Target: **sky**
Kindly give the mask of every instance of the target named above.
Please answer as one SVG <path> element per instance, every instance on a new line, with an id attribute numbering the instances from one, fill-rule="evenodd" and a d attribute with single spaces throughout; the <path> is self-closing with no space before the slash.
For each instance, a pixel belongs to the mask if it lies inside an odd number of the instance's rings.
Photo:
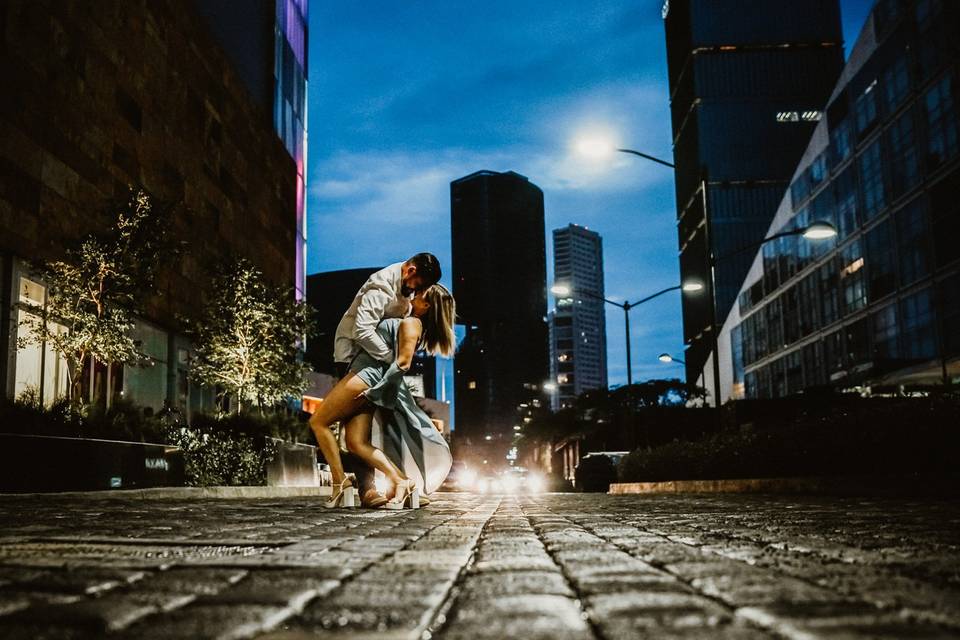
<path id="1" fill-rule="evenodd" d="M 310 3 L 308 97 L 308 273 L 390 264 L 423 250 L 436 254 L 444 267 L 443 284 L 451 284 L 449 182 L 478 170 L 517 171 L 544 190 L 548 287 L 552 280 L 551 230 L 572 222 L 598 231 L 603 238 L 606 295 L 611 299 L 633 301 L 679 282 L 673 175 L 671 169 L 625 154 L 602 163 L 590 162 L 573 152 L 574 141 L 583 135 L 597 133 L 615 138 L 621 145 L 672 161 L 669 98 L 660 0 L 485 0 L 482 4 L 463 0 L 371 1 L 314 0 Z M 656 356 L 664 351 L 683 357 L 680 292 L 660 297 L 630 312 L 634 380 L 684 376 L 681 365 L 659 363 Z M 608 374 L 610 386 L 626 383 L 625 344 L 622 310 L 607 305 Z M 847 51 L 852 46 L 870 8 L 872 0 L 840 0 Z"/>

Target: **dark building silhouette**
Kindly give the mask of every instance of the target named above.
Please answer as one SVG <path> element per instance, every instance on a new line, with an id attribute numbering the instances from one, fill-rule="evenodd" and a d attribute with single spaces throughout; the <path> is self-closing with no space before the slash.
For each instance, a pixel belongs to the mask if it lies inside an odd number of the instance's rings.
<path id="1" fill-rule="evenodd" d="M 606 335 L 602 238 L 597 232 L 575 224 L 565 227 L 553 230 L 554 256 L 554 277 L 556 282 L 571 287 L 571 295 L 556 298 L 556 308 L 551 312 L 549 321 L 551 378 L 558 388 L 550 395 L 553 410 L 571 406 L 576 397 L 585 391 L 607 387 L 607 357 Z"/>
<path id="2" fill-rule="evenodd" d="M 357 292 L 370 276 L 383 267 L 367 267 L 311 274 L 307 278 L 307 301 L 316 311 L 317 333 L 307 341 L 305 356 L 316 372 L 335 376 L 337 372 L 333 356 L 336 329 L 344 313 L 352 302 Z M 422 376 L 424 397 L 436 399 L 437 393 L 436 358 L 420 354 L 414 357 L 410 373 L 414 376 Z"/>
<path id="3" fill-rule="evenodd" d="M 209 267 L 232 253 L 250 260 L 270 280 L 281 285 L 303 284 L 303 126 L 294 126 L 295 112 L 302 113 L 306 72 L 306 1 L 100 0 L 96 2 L 11 0 L 0 3 L 0 140 L 0 392 L 8 398 L 35 387 L 48 402 L 65 391 L 65 364 L 51 349 L 34 345 L 19 350 L 16 339 L 26 312 L 15 306 L 22 300 L 44 305 L 49 288 L 30 269 L 29 260 L 61 258 L 67 245 L 110 224 L 108 204 L 126 195 L 128 185 L 141 185 L 161 203 L 175 203 L 172 237 L 187 244 L 182 259 L 157 266 L 162 295 L 148 302 L 132 333 L 154 366 L 111 368 L 116 390 L 135 403 L 159 409 L 166 400 L 186 411 L 210 406 L 211 393 L 191 383 L 187 376 L 191 346 L 178 317 L 194 318 L 204 299 Z M 91 395 L 105 397 L 106 366 L 88 361 L 84 366 Z"/>
<path id="4" fill-rule="evenodd" d="M 792 3 L 763 0 L 671 0 L 664 4 L 665 26 L 672 120 L 681 278 L 707 283 L 705 295 L 683 296 L 683 317 L 688 381 L 713 385 L 713 372 L 707 362 L 713 348 L 716 325 L 724 319 L 735 298 L 752 259 L 749 252 L 730 255 L 738 249 L 762 239 L 843 66 L 842 35 L 838 0 L 813 0 Z M 711 255 L 716 260 L 711 277 Z"/>
<path id="5" fill-rule="evenodd" d="M 960 123 L 960 54 L 955 41 L 960 29 L 960 6 L 956 2 L 877 2 L 864 26 L 836 86 L 769 229 L 770 234 L 802 227 L 814 220 L 829 220 L 839 230 L 837 238 L 815 242 L 793 236 L 764 245 L 763 251 L 749 253 L 753 264 L 721 333 L 722 390 L 725 398 L 777 398 L 824 386 L 837 388 L 943 384 L 960 377 Z"/>
<path id="6" fill-rule="evenodd" d="M 451 183 L 451 197 L 453 292 L 456 298 L 459 320 L 464 326 L 465 334 L 455 358 L 455 420 L 458 443 L 491 444 L 491 464 L 500 464 L 514 432 L 532 406 L 543 403 L 541 386 L 549 375 L 546 324 L 546 271 L 543 193 L 524 176 L 511 172 L 479 171 Z"/>
<path id="7" fill-rule="evenodd" d="M 317 326 L 316 333 L 307 340 L 305 358 L 317 372 L 336 376 L 337 371 L 334 362 L 334 340 L 337 327 L 343 315 L 349 307 L 360 288 L 370 276 L 383 267 L 365 267 L 312 274 L 307 276 L 307 302 L 315 309 Z"/>

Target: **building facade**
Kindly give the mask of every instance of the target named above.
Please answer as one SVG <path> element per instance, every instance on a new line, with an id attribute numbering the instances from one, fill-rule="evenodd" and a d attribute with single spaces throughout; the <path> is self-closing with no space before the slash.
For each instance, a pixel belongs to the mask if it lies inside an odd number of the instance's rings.
<path id="1" fill-rule="evenodd" d="M 520 174 L 479 171 L 451 183 L 452 258 L 453 288 L 460 323 L 464 326 L 464 336 L 455 357 L 454 370 L 456 439 L 458 444 L 473 445 L 475 451 L 488 446 L 490 463 L 501 464 L 514 435 L 533 407 L 547 401 L 541 386 L 549 376 L 546 318 L 546 269 L 543 195 L 540 189 Z"/>
<path id="2" fill-rule="evenodd" d="M 750 255 L 736 250 L 762 239 L 843 66 L 842 36 L 838 0 L 815 0 L 799 3 L 779 3 L 762 0 L 669 0 L 664 9 L 673 139 L 681 280 L 705 283 L 707 294 L 682 298 L 687 381 L 705 385 L 714 399 L 715 358 L 711 357 L 720 319 L 726 317 L 750 265 Z"/>
<path id="3" fill-rule="evenodd" d="M 556 305 L 549 318 L 551 380 L 557 384 L 556 392 L 550 396 L 553 410 L 571 406 L 576 397 L 587 390 L 605 388 L 607 384 L 605 304 L 602 239 L 598 233 L 577 225 L 571 224 L 566 227 L 553 230 L 554 276 L 556 282 L 571 288 L 571 295 L 556 298 Z"/>
<path id="4" fill-rule="evenodd" d="M 17 339 L 25 319 L 20 301 L 45 304 L 46 286 L 32 275 L 28 261 L 60 258 L 65 247 L 110 223 L 107 204 L 125 194 L 129 186 L 141 186 L 159 201 L 175 204 L 172 235 L 186 246 L 176 263 L 158 265 L 162 295 L 148 302 L 134 335 L 154 365 L 107 372 L 100 363 L 89 363 L 90 395 L 104 394 L 106 375 L 123 381 L 114 388 L 136 403 L 159 409 L 166 401 L 186 411 L 202 408 L 211 396 L 188 382 L 189 345 L 178 317 L 192 318 L 201 306 L 211 266 L 232 253 L 250 259 L 273 283 L 302 283 L 299 243 L 303 209 L 302 164 L 306 134 L 295 128 L 289 137 L 276 126 L 274 95 L 306 69 L 305 48 L 297 72 L 276 76 L 280 15 L 285 43 L 298 33 L 305 47 L 305 2 L 248 3 L 251 13 L 242 17 L 230 3 L 183 0 L 76 2 L 10 0 L 0 5 L 0 67 L 6 86 L 0 98 L 0 264 L 0 385 L 6 398 L 15 398 L 29 388 L 40 390 L 46 402 L 62 394 L 66 383 L 63 364 L 47 345 L 17 349 Z M 234 25 L 233 42 L 220 32 L 227 23 Z M 292 28 L 289 21 L 292 9 L 300 18 Z"/>
<path id="5" fill-rule="evenodd" d="M 954 40 L 960 31 L 960 8 L 956 3 L 921 0 L 914 2 L 878 2 L 872 10 L 787 191 L 768 234 L 804 227 L 812 221 L 829 221 L 839 230 L 836 239 L 815 242 L 794 236 L 768 243 L 757 255 L 725 324 L 720 342 L 724 397 L 777 398 L 824 386 L 839 388 L 940 384 L 960 376 L 960 245 L 956 240 L 960 225 L 960 151 L 958 97 L 960 90 L 960 56 Z"/>

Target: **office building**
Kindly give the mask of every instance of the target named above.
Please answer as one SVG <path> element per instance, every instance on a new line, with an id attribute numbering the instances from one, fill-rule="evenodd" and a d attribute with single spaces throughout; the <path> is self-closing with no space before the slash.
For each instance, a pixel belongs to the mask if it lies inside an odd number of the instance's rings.
<path id="1" fill-rule="evenodd" d="M 813 221 L 828 221 L 838 229 L 837 238 L 815 241 L 793 236 L 765 244 L 761 252 L 751 252 L 753 263 L 720 335 L 722 387 L 725 398 L 773 398 L 804 392 L 818 387 L 895 389 L 903 385 L 941 384 L 960 375 L 960 242 L 960 144 L 958 110 L 960 59 L 955 41 L 960 29 L 960 6 L 953 2 L 878 2 L 872 10 L 802 158 L 767 235 L 804 228 Z"/>
<path id="2" fill-rule="evenodd" d="M 95 2 L 43 2 L 11 0 L 0 5 L 0 69 L 5 85 L 0 97 L 0 347 L 0 388 L 7 399 L 38 388 L 47 403 L 65 392 L 64 364 L 47 344 L 18 349 L 17 340 L 26 313 L 15 305 L 21 300 L 44 304 L 49 289 L 30 270 L 29 261 L 60 258 L 67 246 L 109 224 L 108 203 L 125 195 L 129 186 L 143 186 L 158 202 L 175 203 L 172 236 L 186 245 L 178 261 L 158 266 L 163 295 L 149 301 L 137 322 L 134 336 L 154 364 L 148 367 L 116 367 L 111 373 L 117 392 L 139 405 L 158 409 L 167 401 L 187 412 L 210 406 L 211 393 L 192 384 L 186 376 L 191 346 L 179 318 L 195 318 L 209 281 L 210 267 L 231 254 L 249 259 L 273 283 L 303 286 L 303 162 L 306 138 L 303 129 L 306 63 L 306 0 L 218 2 L 211 0 L 106 0 Z M 91 397 L 104 396 L 106 367 L 101 363 L 86 362 Z"/>
<path id="3" fill-rule="evenodd" d="M 762 0 L 668 0 L 663 7 L 665 25 L 674 155 L 681 280 L 705 283 L 705 295 L 683 296 L 683 318 L 688 382 L 706 385 L 712 397 L 716 359 L 711 357 L 717 325 L 727 314 L 750 265 L 750 253 L 737 253 L 737 249 L 762 239 L 844 64 L 838 0 L 814 0 L 793 3 Z"/>
<path id="4" fill-rule="evenodd" d="M 493 462 L 501 464 L 512 437 L 532 407 L 547 401 L 541 388 L 549 375 L 546 321 L 546 270 L 543 192 L 525 177 L 512 172 L 479 171 L 451 183 L 452 262 L 453 290 L 465 335 L 455 357 L 455 422 L 457 442 L 489 445 Z"/>
<path id="5" fill-rule="evenodd" d="M 553 230 L 554 270 L 554 281 L 570 288 L 571 294 L 556 298 L 556 305 L 549 318 L 551 380 L 557 384 L 556 392 L 552 394 L 551 403 L 554 410 L 572 405 L 575 398 L 586 390 L 606 388 L 607 382 L 603 260 L 602 239 L 598 233 L 572 223 L 566 227 Z"/>

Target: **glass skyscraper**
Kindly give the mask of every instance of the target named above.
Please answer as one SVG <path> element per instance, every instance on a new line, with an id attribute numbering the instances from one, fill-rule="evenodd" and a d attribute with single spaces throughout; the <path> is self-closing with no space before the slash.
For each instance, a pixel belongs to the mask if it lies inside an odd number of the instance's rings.
<path id="1" fill-rule="evenodd" d="M 716 359 L 711 357 L 718 322 L 727 315 L 750 264 L 750 254 L 735 251 L 762 238 L 844 64 L 838 0 L 812 0 L 790 3 L 761 0 L 670 0 L 664 7 L 674 153 L 679 255 L 682 281 L 696 280 L 708 285 L 704 295 L 683 297 L 683 317 L 688 381 L 705 385 L 712 392 Z"/>
<path id="2" fill-rule="evenodd" d="M 584 391 L 607 387 L 607 379 L 604 285 L 602 238 L 598 233 L 571 223 L 566 227 L 553 230 L 554 256 L 554 276 L 556 282 L 570 287 L 571 294 L 556 299 L 556 307 L 549 317 L 551 378 L 557 385 L 557 391 L 552 394 L 551 403 L 554 410 L 572 405 L 573 400 Z"/>
<path id="3" fill-rule="evenodd" d="M 829 221 L 839 230 L 835 240 L 813 242 L 794 236 L 768 243 L 755 258 L 720 340 L 725 397 L 776 398 L 823 386 L 846 387 L 941 383 L 960 374 L 960 173 L 960 141 L 958 137 L 958 51 L 955 41 L 960 29 L 960 7 L 955 2 L 921 0 L 914 2 L 878 1 L 862 32 L 781 204 L 768 234 L 804 227 L 812 221 Z"/>

